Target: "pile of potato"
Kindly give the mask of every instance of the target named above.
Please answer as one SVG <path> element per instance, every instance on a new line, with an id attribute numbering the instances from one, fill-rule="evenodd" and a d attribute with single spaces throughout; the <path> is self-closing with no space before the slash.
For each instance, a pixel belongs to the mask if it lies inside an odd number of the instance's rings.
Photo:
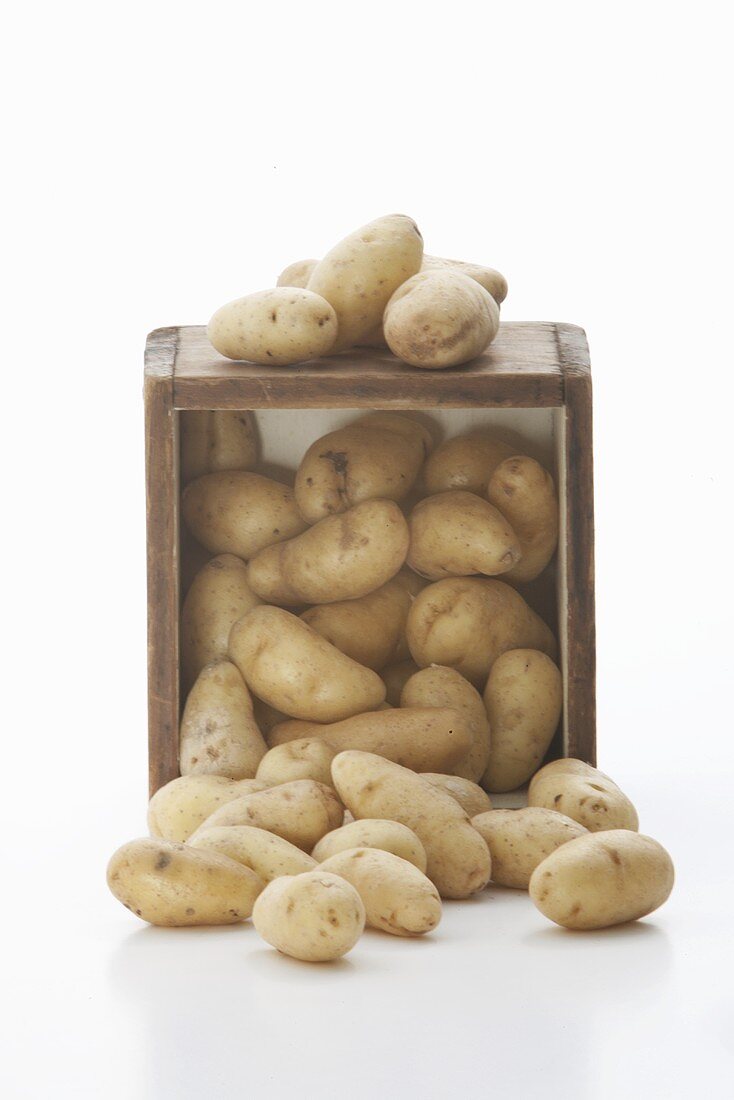
<path id="1" fill-rule="evenodd" d="M 149 802 L 149 837 L 126 844 L 111 859 L 107 878 L 113 894 L 146 922 L 167 925 L 234 923 L 250 917 L 265 940 L 286 954 L 313 962 L 337 958 L 354 947 L 365 925 L 402 937 L 429 933 L 441 919 L 441 898 L 467 899 L 490 883 L 527 891 L 542 914 L 570 929 L 599 928 L 644 916 L 664 902 L 674 883 L 671 859 L 656 841 L 638 834 L 638 816 L 627 796 L 607 776 L 579 760 L 560 759 L 541 767 L 559 723 L 563 692 L 553 633 L 524 597 L 553 558 L 558 536 L 558 504 L 552 476 L 541 464 L 485 430 L 454 437 L 435 448 L 427 422 L 393 412 L 371 412 L 313 442 L 289 486 L 258 473 L 257 431 L 251 413 L 219 411 L 187 414 L 181 423 L 182 517 L 206 561 L 188 586 L 181 615 L 181 679 L 186 698 L 180 729 L 180 776 L 159 790 Z M 518 789 L 529 781 L 527 809 L 492 809 L 490 794 Z"/>
<path id="2" fill-rule="evenodd" d="M 451 367 L 475 358 L 491 343 L 499 330 L 499 307 L 508 292 L 505 278 L 492 268 L 423 255 L 423 239 L 414 221 L 403 215 L 391 215 L 374 220 L 338 243 L 322 260 L 301 260 L 284 269 L 275 287 L 233 301 L 220 308 L 209 321 L 208 336 L 215 349 L 228 358 L 275 366 L 283 366 L 345 351 L 353 347 L 387 348 L 409 365 L 430 369 Z"/>

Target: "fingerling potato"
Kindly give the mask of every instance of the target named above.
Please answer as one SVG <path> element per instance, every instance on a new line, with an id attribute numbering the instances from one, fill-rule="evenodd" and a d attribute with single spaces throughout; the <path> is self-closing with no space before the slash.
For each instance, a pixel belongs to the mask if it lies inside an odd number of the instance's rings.
<path id="1" fill-rule="evenodd" d="M 191 845 L 198 849 L 220 853 L 252 869 L 265 883 L 283 875 L 294 875 L 316 869 L 317 861 L 302 850 L 276 834 L 254 826 L 229 825 L 210 827 L 191 839 Z"/>
<path id="2" fill-rule="evenodd" d="M 353 848 L 373 848 L 389 852 L 409 862 L 425 874 L 427 863 L 427 857 L 422 843 L 416 834 L 408 827 L 396 821 L 376 819 L 364 819 L 351 822 L 327 834 L 317 843 L 312 852 L 313 859 L 321 862 L 340 852 Z"/>
<path id="3" fill-rule="evenodd" d="M 192 837 L 192 843 L 212 827 L 249 825 L 274 833 L 304 851 L 310 852 L 321 837 L 343 823 L 343 809 L 331 788 L 311 780 L 298 780 L 239 797 L 221 806 L 203 822 Z"/>
<path id="4" fill-rule="evenodd" d="M 152 836 L 176 842 L 185 842 L 203 821 L 211 815 L 219 806 L 244 794 L 266 789 L 267 785 L 254 779 L 236 780 L 217 775 L 187 775 L 173 779 L 162 787 L 151 797 L 148 808 L 148 827 Z"/>
<path id="5" fill-rule="evenodd" d="M 588 832 L 582 825 L 560 813 L 536 807 L 527 807 L 518 810 L 499 809 L 481 813 L 471 818 L 473 826 L 487 842 L 492 858 L 492 881 L 500 886 L 527 890 L 533 871 L 545 858 L 562 845 Z"/>
<path id="6" fill-rule="evenodd" d="M 187 485 L 182 497 L 182 512 L 184 520 L 194 538 L 213 554 L 232 554 L 247 560 L 264 548 L 297 535 L 306 529 L 306 525 L 297 509 L 293 492 L 289 487 L 261 475 L 243 471 L 231 471 L 205 475 Z"/>
<path id="7" fill-rule="evenodd" d="M 207 335 L 214 348 L 224 357 L 271 366 L 283 366 L 318 358 L 332 352 L 336 341 L 338 329 L 336 313 L 327 300 L 311 290 L 282 286 L 255 293 L 228 303 L 220 308 L 209 321 Z"/>
<path id="8" fill-rule="evenodd" d="M 478 783 L 486 769 L 490 748 L 490 725 L 483 700 L 471 683 L 455 670 L 445 666 L 432 665 L 415 673 L 404 685 L 400 699 L 400 708 L 427 706 L 432 707 L 449 707 L 461 712 L 471 738 L 468 753 L 449 770 L 455 775 Z M 425 771 L 434 769 L 420 769 Z"/>
<path id="9" fill-rule="evenodd" d="M 521 556 L 506 574 L 506 579 L 516 582 L 525 583 L 532 581 L 546 568 L 555 551 L 558 539 L 559 519 L 558 502 L 552 477 L 538 462 L 526 456 L 514 456 L 500 463 L 490 478 L 487 489 L 487 498 L 507 520 L 518 539 Z"/>
<path id="10" fill-rule="evenodd" d="M 190 686 L 204 667 L 212 661 L 226 657 L 230 630 L 235 621 L 262 602 L 247 583 L 247 569 L 244 561 L 232 554 L 222 554 L 211 559 L 197 573 L 187 593 L 182 606 L 180 634 L 181 660 L 184 684 Z"/>
<path id="11" fill-rule="evenodd" d="M 389 852 L 365 847 L 358 847 L 336 853 L 321 864 L 320 870 L 338 875 L 350 883 L 358 892 L 365 907 L 367 925 L 393 935 L 408 937 L 425 934 L 437 926 L 441 918 L 441 900 L 434 884 L 411 863 Z"/>
<path id="12" fill-rule="evenodd" d="M 516 449 L 484 430 L 474 430 L 454 437 L 442 443 L 427 457 L 421 476 L 421 487 L 428 495 L 453 490 L 462 490 L 480 495 L 484 495 L 493 472 L 503 461 L 516 453 Z"/>
<path id="13" fill-rule="evenodd" d="M 410 543 L 407 558 L 408 566 L 424 577 L 433 581 L 452 576 L 464 576 L 478 573 L 493 576 L 511 571 L 521 559 L 521 547 L 517 536 L 507 520 L 496 507 L 474 494 L 462 491 L 452 491 L 429 496 L 416 505 L 409 517 Z"/>
<path id="14" fill-rule="evenodd" d="M 259 451 L 255 423 L 252 412 L 237 410 L 201 410 L 181 412 L 180 417 L 181 443 L 180 447 L 181 477 L 184 484 L 208 473 L 232 470 L 250 470 L 257 464 Z"/>
<path id="15" fill-rule="evenodd" d="M 222 659 L 208 664 L 199 674 L 187 698 L 180 726 L 180 767 L 182 775 L 221 775 L 233 779 L 254 778 L 260 761 L 267 751 L 267 746 L 255 721 L 251 697 L 239 670 L 232 662 Z"/>

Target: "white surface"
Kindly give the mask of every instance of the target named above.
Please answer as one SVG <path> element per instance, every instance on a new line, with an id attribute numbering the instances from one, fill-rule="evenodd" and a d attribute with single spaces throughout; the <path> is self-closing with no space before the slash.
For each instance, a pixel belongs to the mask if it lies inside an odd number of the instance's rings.
<path id="1" fill-rule="evenodd" d="M 9 1100 L 337 1097 L 520 1097 L 571 1100 L 729 1096 L 732 1070 L 731 578 L 732 271 L 729 44 L 720 3 L 514 4 L 314 3 L 278 5 L 131 3 L 123 9 L 73 1 L 16 6 L 4 37 L 5 135 L 3 399 L 4 639 L 2 839 L 5 1015 L 0 1077 Z M 579 937 L 554 930 L 522 896 L 492 894 L 467 906 L 451 905 L 433 942 L 405 943 L 370 935 L 340 967 L 306 968 L 265 951 L 249 926 L 216 932 L 147 932 L 106 893 L 103 866 L 114 847 L 143 830 L 145 795 L 145 626 L 141 361 L 144 332 L 160 325 L 203 322 L 221 302 L 271 283 L 287 262 L 322 252 L 356 224 L 401 208 L 418 219 L 431 252 L 484 261 L 503 269 L 511 283 L 504 318 L 581 322 L 589 333 L 595 377 L 600 762 L 637 801 L 644 828 L 669 846 L 678 867 L 677 891 L 658 915 L 629 930 Z"/>

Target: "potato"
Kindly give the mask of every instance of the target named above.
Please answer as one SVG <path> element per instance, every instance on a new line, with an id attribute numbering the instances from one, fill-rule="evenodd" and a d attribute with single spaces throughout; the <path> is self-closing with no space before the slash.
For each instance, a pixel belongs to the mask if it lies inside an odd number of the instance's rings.
<path id="1" fill-rule="evenodd" d="M 361 847 L 377 849 L 391 853 L 409 862 L 425 874 L 427 863 L 427 858 L 424 846 L 413 830 L 396 821 L 376 819 L 364 819 L 350 822 L 324 836 L 313 849 L 312 855 L 315 860 L 322 862 L 340 852 Z"/>
<path id="2" fill-rule="evenodd" d="M 478 783 L 486 769 L 490 747 L 490 725 L 482 698 L 474 687 L 461 674 L 446 666 L 434 665 L 415 673 L 406 683 L 401 694 L 400 707 L 449 707 L 459 711 L 462 715 L 468 728 L 471 740 L 469 752 L 449 770 L 455 775 Z"/>
<path id="3" fill-rule="evenodd" d="M 542 861 L 532 874 L 529 887 L 530 897 L 542 914 L 563 927 L 578 930 L 598 929 L 634 920 L 651 913 L 666 901 L 674 885 L 674 870 L 671 858 L 664 848 L 652 838 L 624 830 L 612 830 L 579 837 L 563 845 Z"/>
<path id="4" fill-rule="evenodd" d="M 180 529 L 179 552 L 179 567 L 180 591 L 182 596 L 186 595 L 198 574 L 212 558 L 211 553 L 198 543 L 183 524 Z"/>
<path id="5" fill-rule="evenodd" d="M 260 761 L 267 751 L 267 746 L 256 724 L 250 694 L 237 667 L 228 660 L 219 660 L 211 663 L 202 670 L 187 698 L 180 726 L 180 769 L 182 775 L 219 775 L 234 779 L 254 778 Z"/>
<path id="6" fill-rule="evenodd" d="M 537 769 L 549 747 L 559 723 L 563 700 L 563 685 L 560 670 L 546 654 L 534 649 L 512 649 L 501 654 L 492 665 L 484 692 L 484 700 L 492 734 L 489 758 L 481 783 L 491 792 L 512 791 L 525 783 Z"/>
<path id="7" fill-rule="evenodd" d="M 317 861 L 297 847 L 276 834 L 253 826 L 230 825 L 209 827 L 192 839 L 191 843 L 194 848 L 220 853 L 252 869 L 265 883 L 283 875 L 292 875 L 306 872 L 317 868 Z"/>
<path id="8" fill-rule="evenodd" d="M 283 876 L 269 883 L 257 900 L 253 913 L 253 924 L 264 940 L 283 954 L 303 961 L 314 962 L 332 961 L 341 957 L 353 948 L 364 930 L 366 909 L 357 891 L 344 878 L 319 870 L 293 876 Z"/>
<path id="9" fill-rule="evenodd" d="M 421 777 L 440 789 L 451 795 L 467 814 L 471 818 L 476 815 L 492 810 L 491 801 L 488 795 L 475 782 L 459 776 L 437 773 L 421 773 Z"/>
<path id="10" fill-rule="evenodd" d="M 533 807 L 527 807 L 519 810 L 503 809 L 493 810 L 472 816 L 471 823 L 487 842 L 492 857 L 492 880 L 496 885 L 527 890 L 533 870 L 557 848 L 578 837 L 587 834 L 587 830 L 577 822 L 555 811 Z"/>
<path id="11" fill-rule="evenodd" d="M 338 322 L 338 338 L 331 351 L 340 351 L 356 345 L 379 325 L 390 297 L 401 284 L 420 270 L 423 253 L 423 240 L 414 221 L 403 215 L 390 215 L 371 222 L 339 242 L 315 267 L 307 284 L 310 291 L 325 298 L 335 309 Z"/>
<path id="12" fill-rule="evenodd" d="M 248 583 L 257 594 L 270 603 L 293 605 L 297 603 L 329 603 L 362 597 L 387 583 L 403 565 L 408 549 L 409 537 L 407 523 L 398 505 L 389 500 L 369 500 L 357 505 L 346 512 L 323 519 L 301 535 L 278 547 L 272 546 L 253 557 L 248 566 Z"/>
<path id="13" fill-rule="evenodd" d="M 364 847 L 357 847 L 336 853 L 321 864 L 321 871 L 335 874 L 345 879 L 357 890 L 365 907 L 367 925 L 394 935 L 407 937 L 424 934 L 434 929 L 441 919 L 441 900 L 434 884 L 410 862 L 386 851 Z"/>
<path id="14" fill-rule="evenodd" d="M 358 426 L 382 428 L 399 434 L 422 449 L 424 458 L 431 452 L 433 445 L 433 436 L 428 427 L 414 415 L 409 415 L 387 410 L 376 410 L 362 415 L 354 423 Z"/>
<path id="15" fill-rule="evenodd" d="M 416 480 L 427 452 L 423 427 L 416 424 L 416 430 L 412 432 L 396 429 L 394 421 L 359 420 L 352 424 L 329 433 L 315 441 L 307 450 L 296 473 L 294 491 L 299 509 L 304 518 L 312 524 L 330 515 L 342 513 L 367 500 L 381 499 L 401 501 L 408 495 Z"/>
<path id="16" fill-rule="evenodd" d="M 489 576 L 507 573 L 521 560 L 521 547 L 515 532 L 499 510 L 475 494 L 462 491 L 451 491 L 426 497 L 412 511 L 409 518 L 410 543 L 407 559 L 408 566 L 431 581 L 451 576 L 463 576 L 479 573 Z"/>
<path id="17" fill-rule="evenodd" d="M 465 760 L 472 744 L 472 738 L 467 717 L 457 708 L 433 706 L 418 706 L 363 713 L 344 720 L 307 731 L 308 736 L 326 741 L 337 752 L 351 749 L 374 753 L 414 771 L 448 771 L 460 761 Z M 270 745 L 282 744 L 307 732 L 286 723 L 271 730 Z"/>
<path id="18" fill-rule="evenodd" d="M 494 436 L 486 430 L 474 430 L 445 441 L 427 458 L 421 476 L 421 486 L 428 495 L 453 490 L 462 490 L 481 495 L 485 494 L 489 481 L 496 468 L 506 459 L 516 454 L 516 448 Z"/>
<path id="19" fill-rule="evenodd" d="M 499 308 L 490 294 L 477 282 L 458 271 L 447 269 L 421 272 L 400 285 L 389 300 L 384 312 L 383 325 L 386 342 L 396 356 L 413 366 L 429 369 L 439 369 L 467 362 L 485 350 L 499 331 Z"/>
<path id="20" fill-rule="evenodd" d="M 181 507 L 185 523 L 195 538 L 213 554 L 233 554 L 246 560 L 267 546 L 290 538 L 305 530 L 306 525 L 297 509 L 293 492 L 289 487 L 259 474 L 241 471 L 231 471 L 206 475 L 190 483 L 183 492 Z"/>
<path id="21" fill-rule="evenodd" d="M 597 778 L 613 784 L 609 776 L 582 760 L 574 758 L 561 758 L 550 761 L 537 771 L 530 782 L 527 795 L 530 796 L 534 788 L 541 780 L 553 775 L 571 774 Z"/>
<path id="22" fill-rule="evenodd" d="M 339 650 L 364 666 L 379 672 L 386 664 L 396 661 L 404 643 L 404 633 L 412 597 L 399 573 L 384 585 L 361 598 L 318 605 L 301 614 L 300 618 Z"/>
<path id="23" fill-rule="evenodd" d="M 297 780 L 237 798 L 222 805 L 204 821 L 192 836 L 192 843 L 212 827 L 249 825 L 274 833 L 302 850 L 310 852 L 320 838 L 343 823 L 343 809 L 331 788 L 311 780 Z"/>
<path id="24" fill-rule="evenodd" d="M 532 793 L 528 797 L 529 805 L 555 810 L 577 821 L 591 832 L 622 829 L 636 831 L 639 826 L 638 815 L 631 801 L 614 783 L 596 776 L 557 773 L 548 775 L 534 783 Z"/>
<path id="25" fill-rule="evenodd" d="M 262 602 L 248 585 L 246 564 L 233 554 L 222 554 L 211 559 L 197 574 L 184 600 L 181 613 L 180 647 L 184 684 L 191 685 L 206 664 L 227 656 L 229 633 L 234 622 L 255 606 Z"/>
<path id="26" fill-rule="evenodd" d="M 526 456 L 514 456 L 503 461 L 493 472 L 487 487 L 487 498 L 504 516 L 517 536 L 522 558 L 507 572 L 506 579 L 516 582 L 526 583 L 536 578 L 546 567 L 554 554 L 558 540 L 559 518 L 558 502 L 552 477 L 538 462 Z"/>
<path id="27" fill-rule="evenodd" d="M 260 761 L 256 777 L 272 785 L 284 783 L 299 779 L 311 779 L 327 785 L 331 784 L 331 765 L 335 752 L 324 740 L 313 738 L 302 738 L 270 748 Z"/>
<path id="28" fill-rule="evenodd" d="M 317 358 L 331 353 L 337 339 L 337 316 L 331 305 L 323 297 L 309 289 L 282 286 L 258 292 L 230 302 L 220 308 L 209 321 L 207 335 L 214 348 L 222 355 L 234 360 L 244 360 L 262 365 L 284 366 Z"/>
<path id="29" fill-rule="evenodd" d="M 444 579 L 428 586 L 415 599 L 408 616 L 406 635 L 412 656 L 419 666 L 424 667 L 434 663 L 454 668 L 474 684 L 483 688 L 493 662 L 506 650 L 521 648 L 538 649 L 554 658 L 556 654 L 556 643 L 550 630 L 512 587 L 495 579 L 465 577 Z"/>
<path id="30" fill-rule="evenodd" d="M 401 693 L 406 682 L 419 670 L 417 664 L 411 659 L 407 659 L 379 670 L 381 677 L 386 686 L 386 702 L 394 707 L 399 707 Z"/>
<path id="31" fill-rule="evenodd" d="M 503 302 L 507 294 L 507 283 L 503 275 L 494 269 L 470 263 L 431 256 L 424 254 L 421 271 L 430 271 L 457 270 L 476 281 L 488 291 L 494 299 L 498 306 Z"/>
<path id="32" fill-rule="evenodd" d="M 251 915 L 256 899 L 266 884 L 254 871 L 218 853 L 199 851 L 182 844 L 156 838 L 141 838 L 125 844 L 112 855 L 107 870 L 107 882 L 112 893 L 124 906 L 149 923 L 161 926 L 178 926 L 231 924 L 244 920 Z"/>
<path id="33" fill-rule="evenodd" d="M 148 826 L 152 836 L 178 842 L 186 841 L 202 822 L 206 819 L 220 806 L 242 795 L 266 789 L 267 785 L 254 779 L 236 780 L 214 775 L 189 775 L 173 779 L 158 790 L 150 800 L 148 808 Z"/>
<path id="34" fill-rule="evenodd" d="M 384 818 L 405 824 L 415 832 L 423 844 L 427 855 L 427 875 L 444 898 L 466 898 L 484 888 L 490 878 L 491 864 L 488 848 L 482 837 L 472 827 L 466 814 L 452 797 L 411 771 L 371 753 L 349 751 L 340 753 L 332 763 L 332 776 L 339 796 L 356 818 Z"/>
<path id="35" fill-rule="evenodd" d="M 209 473 L 234 470 L 251 470 L 258 462 L 258 445 L 255 423 L 252 412 L 237 410 L 202 410 L 198 411 L 185 411 L 180 414 L 180 470 L 183 484 Z"/>
<path id="36" fill-rule="evenodd" d="M 234 625 L 230 637 L 230 655 L 251 690 L 270 705 L 294 717 L 320 722 L 336 721 L 378 706 L 384 700 L 385 686 L 377 674 L 351 660 L 294 615 L 275 607 L 258 607 L 251 611 Z"/>
<path id="37" fill-rule="evenodd" d="M 319 262 L 317 259 L 307 259 L 294 262 L 283 270 L 279 276 L 277 282 L 276 286 L 294 287 L 304 289 L 307 285 L 313 270 Z"/>

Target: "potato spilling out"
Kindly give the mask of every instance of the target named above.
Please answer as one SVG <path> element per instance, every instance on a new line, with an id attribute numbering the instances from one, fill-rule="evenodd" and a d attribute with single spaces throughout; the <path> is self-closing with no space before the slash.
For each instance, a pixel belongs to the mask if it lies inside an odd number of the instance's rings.
<path id="1" fill-rule="evenodd" d="M 365 927 L 365 907 L 356 889 L 342 877 L 318 869 L 294 876 L 282 876 L 270 882 L 257 899 L 253 913 L 253 924 L 264 940 L 284 954 L 303 961 L 316 962 L 332 961 L 343 956 L 355 946 Z"/>

